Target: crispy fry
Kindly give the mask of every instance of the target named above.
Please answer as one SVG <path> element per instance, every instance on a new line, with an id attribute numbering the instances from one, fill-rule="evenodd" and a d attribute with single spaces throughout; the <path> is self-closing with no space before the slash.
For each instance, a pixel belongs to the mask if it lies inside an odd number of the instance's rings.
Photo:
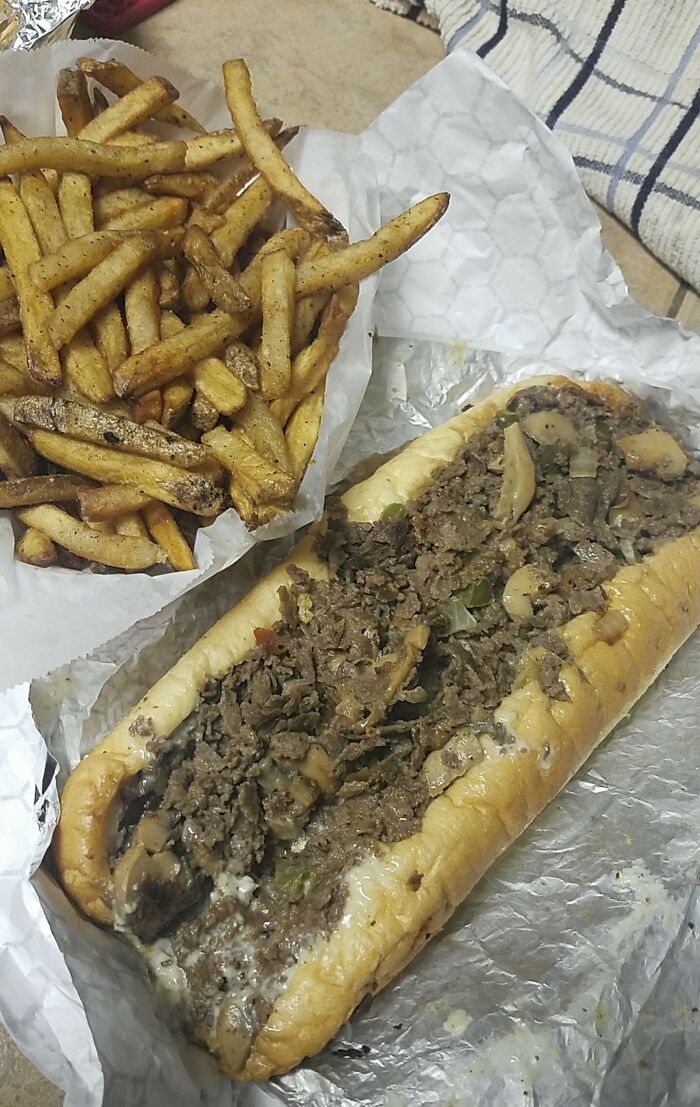
<path id="1" fill-rule="evenodd" d="M 0 116 L 0 124 L 6 144 L 15 143 L 25 140 L 27 136 L 22 132 L 5 116 Z M 49 169 L 43 169 L 42 175 L 54 196 L 58 194 L 58 175 L 55 170 Z"/>
<path id="2" fill-rule="evenodd" d="M 192 200 L 204 201 L 211 193 L 219 188 L 220 184 L 218 178 L 208 172 L 192 172 L 154 175 L 144 181 L 144 188 L 151 194 L 177 196 Z"/>
<path id="3" fill-rule="evenodd" d="M 185 222 L 188 212 L 188 204 L 186 200 L 175 197 L 164 197 L 152 199 L 141 205 L 133 207 L 106 221 L 104 225 L 105 229 L 115 231 L 139 231 L 164 230 L 180 226 Z"/>
<path id="4" fill-rule="evenodd" d="M 216 407 L 199 391 L 195 391 L 190 410 L 190 418 L 193 426 L 201 431 L 208 431 L 214 428 L 218 422 L 219 418 L 219 413 Z"/>
<path id="5" fill-rule="evenodd" d="M 210 193 L 203 203 L 204 210 L 214 213 L 223 213 L 237 197 L 243 188 L 258 172 L 256 168 L 246 155 L 238 167 L 222 181 L 217 182 L 218 187 Z M 298 132 L 299 128 L 295 127 L 281 131 L 281 122 L 275 118 L 264 122 L 264 127 L 274 139 L 278 149 L 282 150 Z"/>
<path id="6" fill-rule="evenodd" d="M 207 291 L 207 303 L 210 298 L 217 306 L 231 314 L 241 311 L 251 310 L 251 302 L 242 289 L 239 282 L 223 265 L 214 244 L 199 226 L 189 226 L 183 240 L 183 252 L 193 266 Z"/>
<path id="7" fill-rule="evenodd" d="M 75 137 L 93 119 L 93 111 L 88 90 L 87 79 L 81 71 L 68 68 L 62 68 L 59 73 L 57 87 L 57 98 L 66 132 L 71 137 Z"/>
<path id="8" fill-rule="evenodd" d="M 154 541 L 163 549 L 172 568 L 177 571 L 186 571 L 195 569 L 196 565 L 191 551 L 170 510 L 164 504 L 155 502 L 145 507 L 143 513 L 144 521 Z"/>
<path id="9" fill-rule="evenodd" d="M 138 489 L 151 498 L 160 500 L 190 512 L 207 515 L 219 513 L 225 505 L 225 495 L 203 475 L 182 469 L 163 462 L 88 443 L 43 430 L 28 430 L 28 436 L 38 453 L 65 468 L 109 484 L 127 484 Z"/>
<path id="10" fill-rule="evenodd" d="M 292 260 L 296 260 L 310 245 L 310 235 L 301 228 L 288 228 L 280 231 L 270 237 L 259 250 L 241 275 L 241 285 L 246 293 L 258 310 L 261 303 L 261 291 L 262 283 L 261 270 L 263 257 L 277 250 L 284 250 Z M 252 321 L 249 315 L 244 321 L 244 325 L 239 333 Z"/>
<path id="11" fill-rule="evenodd" d="M 159 460 L 184 468 L 194 467 L 207 462 L 208 451 L 201 445 L 173 435 L 166 435 L 139 425 L 124 417 L 112 415 L 78 402 L 51 397 L 24 397 L 14 403 L 13 419 L 17 422 L 100 445 L 107 444 L 117 451 L 124 451 Z"/>
<path id="12" fill-rule="evenodd" d="M 89 58 L 82 58 L 77 61 L 78 68 L 88 76 L 92 77 L 110 91 L 118 96 L 122 96 L 138 87 L 144 82 L 122 62 L 116 60 L 100 61 Z M 171 103 L 161 109 L 156 118 L 163 122 L 199 133 L 204 134 L 206 129 L 188 112 L 176 103 Z"/>
<path id="13" fill-rule="evenodd" d="M 180 376 L 162 389 L 162 408 L 161 421 L 166 428 L 171 428 L 181 419 L 188 407 L 193 396 L 194 388 L 188 378 Z"/>
<path id="14" fill-rule="evenodd" d="M 109 101 L 100 88 L 95 87 L 93 91 L 93 114 L 96 116 L 107 110 L 110 106 Z"/>
<path id="15" fill-rule="evenodd" d="M 165 561 L 165 555 L 158 545 L 148 540 L 108 534 L 94 529 L 53 505 L 43 505 L 21 509 L 18 513 L 20 520 L 28 526 L 39 530 L 57 544 L 77 555 L 98 563 L 129 570 L 142 570 Z"/>
<path id="16" fill-rule="evenodd" d="M 51 338 L 58 349 L 66 342 L 102 308 L 109 304 L 143 267 L 151 261 L 174 254 L 178 250 L 182 232 L 173 230 L 127 239 L 70 291 L 64 300 L 54 312 L 50 327 Z"/>
<path id="17" fill-rule="evenodd" d="M 234 417 L 234 424 L 244 432 L 257 451 L 275 465 L 287 472 L 293 472 L 284 432 L 279 422 L 273 414 L 267 404 L 254 394 L 250 394 L 244 407 Z"/>
<path id="18" fill-rule="evenodd" d="M 29 267 L 40 257 L 40 249 L 27 212 L 12 183 L 7 180 L 0 180 L 0 241 L 13 277 L 19 303 L 30 371 L 38 380 L 50 385 L 59 385 L 62 380 L 62 371 L 57 352 L 49 338 L 49 326 L 53 305 L 50 295 L 38 289 L 29 276 Z M 0 152 L 5 149 L 12 150 L 17 147 L 0 147 Z"/>
<path id="19" fill-rule="evenodd" d="M 273 199 L 273 193 L 263 178 L 258 178 L 236 199 L 224 213 L 224 223 L 212 233 L 212 242 L 224 265 L 230 268 L 236 255 L 268 211 Z"/>
<path id="20" fill-rule="evenodd" d="M 240 410 L 246 402 L 246 389 L 242 383 L 219 358 L 207 357 L 196 363 L 192 371 L 192 377 L 198 394 L 206 399 L 216 411 L 226 415 L 231 415 Z"/>
<path id="21" fill-rule="evenodd" d="M 153 267 L 149 267 L 136 277 L 128 287 L 125 294 L 125 311 L 128 334 L 132 353 L 136 353 L 160 341 L 161 312 L 158 300 L 159 290 Z"/>
<path id="22" fill-rule="evenodd" d="M 0 412 L 0 470 L 9 478 L 30 476 L 36 473 L 38 466 L 38 460 L 32 448 L 18 432 L 2 412 Z"/>
<path id="23" fill-rule="evenodd" d="M 240 341 L 233 341 L 226 348 L 224 358 L 225 363 L 232 373 L 239 378 L 246 388 L 256 392 L 259 390 L 259 365 L 256 356 L 250 348 Z"/>
<path id="24" fill-rule="evenodd" d="M 62 218 L 68 234 L 72 239 L 89 234 L 94 230 L 94 220 L 92 202 L 92 187 L 90 179 L 87 175 L 80 173 L 66 173 L 61 174 L 58 195 L 58 200 Z"/>
<path id="25" fill-rule="evenodd" d="M 257 525 L 257 511 L 255 502 L 236 479 L 232 473 L 229 480 L 229 494 L 234 507 L 242 520 L 250 526 Z"/>
<path id="26" fill-rule="evenodd" d="M 21 324 L 21 318 L 19 304 L 16 299 L 0 302 L 0 335 L 5 335 L 20 330 Z"/>
<path id="27" fill-rule="evenodd" d="M 65 243 L 67 235 L 55 196 L 41 173 L 37 171 L 24 174 L 19 178 L 19 194 L 27 211 L 42 253 L 53 253 Z"/>
<path id="28" fill-rule="evenodd" d="M 329 299 L 330 293 L 325 289 L 298 300 L 296 304 L 294 323 L 291 340 L 291 352 L 294 357 L 307 343 L 312 333 L 319 316 Z M 330 251 L 328 243 L 321 241 L 314 241 L 304 255 L 302 262 L 314 260 L 327 255 Z"/>
<path id="29" fill-rule="evenodd" d="M 286 501 L 294 495 L 295 486 L 293 478 L 264 458 L 257 452 L 245 434 L 239 430 L 228 431 L 219 426 L 203 435 L 202 440 L 210 449 L 219 462 L 232 473 L 243 488 L 257 503 Z"/>
<path id="30" fill-rule="evenodd" d="M 282 156 L 274 141 L 267 132 L 259 115 L 252 95 L 250 74 L 243 59 L 225 62 L 223 68 L 224 82 L 227 104 L 237 132 L 249 157 L 302 226 L 318 237 L 348 239 L 345 230 L 335 217 L 303 186 Z"/>
<path id="31" fill-rule="evenodd" d="M 223 159 L 240 155 L 244 150 L 240 139 L 234 130 L 230 129 L 216 131 L 211 132 L 186 140 L 185 168 L 190 171 L 205 169 Z"/>
<path id="32" fill-rule="evenodd" d="M 201 312 L 206 308 L 210 301 L 210 297 L 209 292 L 205 284 L 195 269 L 190 265 L 186 271 L 182 286 L 182 292 L 185 305 L 192 312 Z"/>
<path id="33" fill-rule="evenodd" d="M 40 394 L 48 390 L 28 375 L 23 369 L 17 368 L 0 356 L 0 396 L 17 396 L 29 394 Z"/>
<path id="34" fill-rule="evenodd" d="M 215 310 L 204 318 L 191 323 L 180 332 L 129 358 L 120 366 L 115 375 L 115 387 L 119 396 L 138 395 L 172 381 L 200 359 L 217 353 L 232 335 L 235 321 L 223 311 Z"/>
<path id="35" fill-rule="evenodd" d="M 28 370 L 28 365 L 24 338 L 16 334 L 11 334 L 4 336 L 0 336 L 0 356 L 10 363 L 13 366 L 24 372 Z"/>
<path id="36" fill-rule="evenodd" d="M 131 415 L 134 422 L 140 425 L 150 421 L 158 422 L 162 419 L 163 401 L 160 389 L 154 389 L 133 401 L 131 407 Z"/>
<path id="37" fill-rule="evenodd" d="M 19 477 L 0 482 L 0 509 L 4 509 L 45 503 L 77 500 L 79 489 L 87 487 L 82 479 L 66 474 L 59 475 Z"/>
<path id="38" fill-rule="evenodd" d="M 61 284 L 83 277 L 113 252 L 115 248 L 124 241 L 124 236 L 118 233 L 103 230 L 68 240 L 55 252 L 34 262 L 30 268 L 30 274 L 37 287 L 45 291 L 49 291 Z"/>
<path id="39" fill-rule="evenodd" d="M 283 250 L 268 253 L 262 260 L 261 284 L 262 314 L 262 333 L 259 357 L 260 371 L 260 388 L 263 399 L 272 400 L 281 397 L 289 387 L 291 376 L 291 335 L 294 319 L 295 265 Z"/>
<path id="40" fill-rule="evenodd" d="M 135 147 L 154 144 L 158 140 L 155 136 L 146 132 L 136 130 L 134 131 L 126 131 L 108 140 L 108 144 L 125 147 Z"/>
<path id="41" fill-rule="evenodd" d="M 369 239 L 357 242 L 323 256 L 307 261 L 302 261 L 297 267 L 296 296 L 305 296 L 322 290 L 334 290 L 352 282 L 359 281 L 397 258 L 422 237 L 441 217 L 447 209 L 449 198 L 448 193 L 439 193 L 424 199 L 385 224 Z"/>
<path id="42" fill-rule="evenodd" d="M 170 82 L 160 77 L 152 77 L 116 101 L 83 127 L 79 134 L 80 139 L 103 143 L 151 118 L 178 98 L 179 92 Z"/>
<path id="43" fill-rule="evenodd" d="M 94 214 L 96 225 L 101 228 L 110 220 L 129 210 L 149 202 L 151 198 L 148 192 L 141 188 L 135 186 L 119 188 L 105 195 L 97 196 L 94 201 Z"/>
<path id="44" fill-rule="evenodd" d="M 172 311 L 163 311 L 161 314 L 160 327 L 160 335 L 161 339 L 166 339 L 180 333 L 185 329 L 185 325 L 181 319 Z"/>
<path id="45" fill-rule="evenodd" d="M 102 521 L 108 519 L 113 519 L 131 513 L 139 511 L 151 502 L 150 497 L 134 488 L 124 485 L 112 485 L 106 484 L 100 487 L 90 488 L 79 490 L 78 495 L 81 517 L 87 521 Z"/>
<path id="46" fill-rule="evenodd" d="M 10 299 L 16 296 L 14 284 L 10 270 L 6 265 L 0 268 L 0 303 Z"/>
<path id="47" fill-rule="evenodd" d="M 285 436 L 293 471 L 298 480 L 301 480 L 313 453 L 318 436 L 323 410 L 325 386 L 322 384 L 303 399 L 291 416 L 286 425 Z"/>
<path id="48" fill-rule="evenodd" d="M 126 329 L 118 306 L 113 302 L 97 312 L 92 322 L 91 327 L 96 345 L 103 357 L 112 377 L 121 363 L 127 358 L 128 350 Z"/>
<path id="49" fill-rule="evenodd" d="M 180 283 L 176 271 L 168 268 L 165 262 L 157 263 L 156 269 L 158 285 L 158 300 L 159 306 L 163 309 L 171 309 L 181 304 L 181 294 Z"/>
<path id="50" fill-rule="evenodd" d="M 145 524 L 140 515 L 136 512 L 132 512 L 119 517 L 114 520 L 114 530 L 118 534 L 134 537 L 138 537 L 147 539 L 149 536 Z"/>
<path id="51" fill-rule="evenodd" d="M 0 147 L 0 176 L 40 168 L 51 168 L 59 171 L 110 177 L 127 177 L 139 180 L 157 173 L 181 170 L 185 165 L 186 145 L 181 142 L 160 142 L 140 148 L 116 147 L 83 139 L 63 137 L 43 137 L 24 140 L 14 145 Z"/>
<path id="52" fill-rule="evenodd" d="M 25 563 L 39 567 L 45 567 L 54 563 L 57 558 L 57 551 L 51 539 L 41 532 L 29 526 L 16 542 L 14 551 L 17 559 Z"/>

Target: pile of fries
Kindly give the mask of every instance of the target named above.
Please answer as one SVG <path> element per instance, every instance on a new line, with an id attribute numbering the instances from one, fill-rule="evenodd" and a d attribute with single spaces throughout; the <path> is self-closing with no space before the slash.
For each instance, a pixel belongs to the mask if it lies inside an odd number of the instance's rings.
<path id="1" fill-rule="evenodd" d="M 247 68 L 241 60 L 226 62 L 222 72 L 233 128 L 210 133 L 177 103 L 178 89 L 161 77 L 142 80 L 120 62 L 85 58 L 59 75 L 57 97 L 67 136 L 27 138 L 5 117 L 0 120 L 6 144 L 0 148 L 0 385 L 0 504 L 19 520 L 16 556 L 31 564 L 141 571 L 166 563 L 174 570 L 194 569 L 191 547 L 195 531 L 232 505 L 251 528 L 289 509 L 314 449 L 323 410 L 325 379 L 357 299 L 357 281 L 399 256 L 440 218 L 449 200 L 443 193 L 424 200 L 388 223 L 368 240 L 350 245 L 344 228 L 298 180 L 281 153 L 295 132 L 257 114 Z M 152 123 L 185 131 L 192 137 L 165 141 L 146 127 Z M 282 205 L 298 225 L 279 230 Z"/>

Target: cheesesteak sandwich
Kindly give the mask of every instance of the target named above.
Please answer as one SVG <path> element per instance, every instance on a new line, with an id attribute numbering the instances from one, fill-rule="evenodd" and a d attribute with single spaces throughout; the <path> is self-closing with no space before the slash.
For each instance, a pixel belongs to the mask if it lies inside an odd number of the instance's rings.
<path id="1" fill-rule="evenodd" d="M 361 1000 L 389 982 L 440 928 L 491 863 L 547 804 L 634 703 L 700 621 L 700 465 L 631 396 L 610 385 L 549 376 L 507 388 L 416 441 L 336 502 L 286 562 L 267 576 L 160 680 L 115 730 L 79 764 L 66 784 L 54 853 L 65 889 L 91 918 L 124 933 L 139 947 L 191 1038 L 211 1050 L 226 1073 L 254 1081 L 284 1072 L 325 1045 Z"/>

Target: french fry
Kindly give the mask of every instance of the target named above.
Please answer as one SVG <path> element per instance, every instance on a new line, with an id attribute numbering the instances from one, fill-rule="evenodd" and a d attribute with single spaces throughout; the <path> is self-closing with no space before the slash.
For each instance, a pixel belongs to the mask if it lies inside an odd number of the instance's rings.
<path id="1" fill-rule="evenodd" d="M 300 482 L 312 455 L 318 436 L 324 406 L 324 385 L 321 385 L 304 398 L 292 414 L 286 425 L 285 436 L 293 472 Z"/>
<path id="2" fill-rule="evenodd" d="M 119 396 L 140 395 L 155 387 L 159 387 L 172 381 L 199 360 L 217 353 L 232 336 L 235 325 L 234 320 L 224 312 L 216 309 L 203 319 L 192 322 L 180 332 L 129 358 L 115 372 L 115 388 Z"/>
<path id="3" fill-rule="evenodd" d="M 16 296 L 14 284 L 10 270 L 5 265 L 0 268 L 0 303 L 10 299 Z"/>
<path id="4" fill-rule="evenodd" d="M 98 563 L 122 569 L 139 571 L 164 562 L 167 558 L 159 546 L 148 540 L 104 533 L 96 530 L 53 505 L 43 505 L 20 509 L 18 517 L 27 526 L 39 530 L 54 542 L 76 555 Z"/>
<path id="5" fill-rule="evenodd" d="M 160 389 L 154 389 L 133 401 L 131 407 L 131 416 L 134 422 L 141 425 L 150 421 L 158 422 L 162 419 L 163 401 Z"/>
<path id="6" fill-rule="evenodd" d="M 96 87 L 93 90 L 93 112 L 94 116 L 101 114 L 109 108 L 109 101 L 100 88 Z"/>
<path id="7" fill-rule="evenodd" d="M 78 493 L 78 499 L 80 506 L 80 514 L 85 521 L 96 522 L 112 519 L 140 511 L 151 502 L 150 497 L 134 488 L 124 485 L 113 485 L 105 484 L 100 487 L 80 489 Z"/>
<path id="8" fill-rule="evenodd" d="M 240 410 L 246 403 L 246 389 L 242 383 L 219 358 L 207 357 L 196 363 L 192 371 L 192 378 L 199 396 L 204 397 L 214 408 L 218 414 L 231 415 Z"/>
<path id="9" fill-rule="evenodd" d="M 140 231 L 165 230 L 180 226 L 185 222 L 188 212 L 188 204 L 186 200 L 176 197 L 162 197 L 156 199 L 152 199 L 141 205 L 129 208 L 118 215 L 111 218 L 104 223 L 105 229 L 115 231 Z"/>
<path id="10" fill-rule="evenodd" d="M 41 532 L 29 526 L 15 544 L 15 557 L 22 562 L 39 567 L 46 567 L 54 563 L 57 558 L 56 548 L 50 538 Z"/>
<path id="11" fill-rule="evenodd" d="M 165 262 L 161 262 L 156 267 L 158 286 L 158 302 L 161 309 L 171 309 L 180 305 L 182 298 L 180 284 L 176 271 L 168 268 Z"/>
<path id="12" fill-rule="evenodd" d="M 368 239 L 357 242 L 314 259 L 300 262 L 297 267 L 296 286 L 296 296 L 301 297 L 323 290 L 334 290 L 367 277 L 397 258 L 422 237 L 442 216 L 448 207 L 449 199 L 448 193 L 438 193 L 421 201 L 388 222 Z"/>
<path id="13" fill-rule="evenodd" d="M 91 328 L 95 343 L 103 357 L 112 377 L 128 355 L 128 349 L 126 329 L 119 308 L 116 303 L 111 303 L 97 312 L 91 324 Z"/>
<path id="14" fill-rule="evenodd" d="M 101 61 L 89 58 L 82 58 L 77 61 L 78 68 L 88 76 L 92 77 L 110 91 L 118 96 L 122 96 L 138 87 L 144 82 L 123 63 L 117 60 Z M 169 124 L 203 134 L 206 130 L 190 113 L 176 103 L 171 103 L 161 109 L 156 118 Z"/>
<path id="15" fill-rule="evenodd" d="M 268 211 L 274 197 L 272 191 L 263 178 L 258 178 L 235 200 L 224 213 L 222 225 L 212 233 L 212 242 L 223 264 L 230 268 L 236 255 Z"/>
<path id="16" fill-rule="evenodd" d="M 93 206 L 96 225 L 101 229 L 110 220 L 122 214 L 126 211 L 140 206 L 146 203 L 151 199 L 150 194 L 143 189 L 135 186 L 119 188 L 104 195 L 95 197 Z"/>
<path id="17" fill-rule="evenodd" d="M 157 140 L 155 136 L 143 131 L 126 131 L 108 140 L 108 144 L 120 146 L 135 147 L 154 144 Z"/>
<path id="18" fill-rule="evenodd" d="M 207 196 L 219 188 L 220 182 L 218 178 L 211 174 L 199 171 L 191 172 L 155 175 L 143 181 L 144 189 L 156 195 L 165 195 L 176 196 L 192 200 L 205 201 Z"/>
<path id="19" fill-rule="evenodd" d="M 127 239 L 73 288 L 54 312 L 50 326 L 51 339 L 58 349 L 80 329 L 88 323 L 99 310 L 109 304 L 143 267 L 153 260 L 172 255 L 178 250 L 181 239 L 181 232 L 174 230 L 145 235 Z"/>
<path id="20" fill-rule="evenodd" d="M 26 209 L 42 252 L 50 254 L 61 248 L 67 239 L 67 235 L 55 196 L 40 171 L 22 174 L 19 180 L 19 194 Z"/>
<path id="21" fill-rule="evenodd" d="M 248 395 L 245 407 L 235 414 L 234 422 L 237 427 L 244 432 L 259 454 L 286 472 L 293 472 L 292 465 L 284 433 L 280 424 L 264 401 L 253 393 Z"/>
<path id="22" fill-rule="evenodd" d="M 296 356 L 307 344 L 320 314 L 328 301 L 330 293 L 323 290 L 297 300 L 291 339 L 291 350 L 292 356 Z M 302 261 L 310 261 L 328 254 L 331 250 L 327 242 L 314 241 L 304 255 Z"/>
<path id="23" fill-rule="evenodd" d="M 37 452 L 47 459 L 67 469 L 109 484 L 128 484 L 153 499 L 157 499 L 186 511 L 204 515 L 218 514 L 225 506 L 225 495 L 203 475 L 179 468 L 158 460 L 99 446 L 43 430 L 28 430 L 27 435 Z"/>
<path id="24" fill-rule="evenodd" d="M 0 147 L 0 176 L 39 168 L 107 177 L 127 177 L 140 180 L 157 173 L 177 171 L 185 167 L 186 145 L 181 142 L 160 142 L 139 148 L 117 147 L 84 139 L 64 137 L 42 137 L 27 139 L 12 145 Z"/>
<path id="25" fill-rule="evenodd" d="M 38 466 L 38 460 L 33 449 L 18 432 L 4 414 L 0 411 L 0 470 L 9 478 L 30 476 L 36 473 Z"/>
<path id="26" fill-rule="evenodd" d="M 251 302 L 241 287 L 239 282 L 223 265 L 214 244 L 199 226 L 189 226 L 183 240 L 183 252 L 195 269 L 207 292 L 207 302 L 211 299 L 219 308 L 232 314 L 241 311 L 251 310 Z"/>
<path id="27" fill-rule="evenodd" d="M 291 376 L 291 336 L 294 320 L 295 298 L 295 265 L 283 250 L 268 253 L 262 260 L 261 281 L 262 319 L 262 333 L 259 357 L 260 371 L 260 389 L 263 400 L 272 400 L 281 397 L 289 387 Z"/>
<path id="28" fill-rule="evenodd" d="M 66 132 L 71 137 L 75 137 L 93 119 L 93 111 L 90 99 L 86 76 L 78 69 L 62 68 L 59 73 L 57 85 L 57 98 Z"/>
<path id="29" fill-rule="evenodd" d="M 164 504 L 155 502 L 143 509 L 143 517 L 146 525 L 154 541 L 163 549 L 172 568 L 177 571 L 186 571 L 196 569 L 196 564 L 189 546 L 178 526 L 170 510 Z"/>
<path id="30" fill-rule="evenodd" d="M 55 252 L 34 262 L 30 268 L 30 276 L 40 290 L 49 291 L 61 284 L 81 278 L 88 273 L 113 252 L 116 247 L 124 242 L 124 236 L 118 233 L 102 230 L 68 240 Z"/>
<path id="31" fill-rule="evenodd" d="M 5 335 L 20 330 L 21 324 L 21 318 L 19 304 L 16 299 L 0 302 L 0 335 Z"/>
<path id="32" fill-rule="evenodd" d="M 160 341 L 161 312 L 158 300 L 159 290 L 153 267 L 149 267 L 136 277 L 128 287 L 125 294 L 125 312 L 128 336 L 132 353 L 136 353 Z"/>
<path id="33" fill-rule="evenodd" d="M 302 227 L 321 238 L 334 238 L 347 241 L 347 234 L 336 218 L 302 185 L 266 130 L 259 115 L 252 95 L 250 74 L 242 58 L 225 62 L 223 68 L 224 84 L 227 103 L 234 125 L 248 156 L 273 189 L 278 194 Z"/>
<path id="34" fill-rule="evenodd" d="M 0 180 L 0 241 L 13 277 L 19 302 L 30 373 L 43 383 L 56 386 L 62 382 L 62 371 L 58 354 L 49 337 L 50 318 L 53 311 L 53 304 L 49 294 L 38 289 L 29 275 L 29 268 L 40 256 L 40 249 L 27 212 L 12 183 L 7 180 Z M 13 145 L 1 149 L 14 150 Z"/>
<path id="35" fill-rule="evenodd" d="M 208 431 L 214 428 L 217 424 L 219 420 L 219 413 L 217 409 L 204 395 L 197 391 L 195 391 L 190 410 L 190 419 L 193 426 L 201 431 Z"/>
<path id="36" fill-rule="evenodd" d="M 86 487 L 84 481 L 77 477 L 66 474 L 19 477 L 0 482 L 0 509 L 4 509 L 50 502 L 77 501 L 79 489 Z"/>
<path id="37" fill-rule="evenodd" d="M 87 175 L 80 173 L 72 173 L 66 172 L 61 175 L 58 194 L 58 199 L 61 215 L 68 234 L 72 238 L 77 238 L 91 233 L 94 229 L 94 219 L 92 203 L 92 187 L 90 179 Z"/>
<path id="38" fill-rule="evenodd" d="M 17 368 L 0 356 L 0 396 L 19 396 L 29 394 L 42 394 L 47 389 L 32 378 L 22 368 Z"/>
<path id="39" fill-rule="evenodd" d="M 24 372 L 28 371 L 28 364 L 24 338 L 20 335 L 14 334 L 10 334 L 5 336 L 0 336 L 0 356 L 12 365 Z"/>
<path id="40" fill-rule="evenodd" d="M 308 249 L 311 239 L 307 232 L 300 228 L 286 228 L 271 236 L 258 251 L 241 275 L 241 285 L 258 312 L 261 304 L 261 290 L 262 284 L 261 269 L 263 257 L 277 250 L 284 250 L 291 259 L 295 260 Z M 244 320 L 244 325 L 238 333 L 242 333 L 252 320 L 253 316 L 249 315 Z"/>
<path id="41" fill-rule="evenodd" d="M 172 428 L 184 415 L 192 399 L 194 388 L 188 378 L 182 376 L 177 378 L 162 389 L 162 408 L 161 421 L 166 428 Z"/>
<path id="42" fill-rule="evenodd" d="M 174 312 L 166 310 L 161 312 L 160 327 L 160 335 L 161 339 L 166 339 L 182 332 L 185 328 L 185 324 Z"/>
<path id="43" fill-rule="evenodd" d="M 116 451 L 123 451 L 155 459 L 185 468 L 195 467 L 208 461 L 208 451 L 201 445 L 173 435 L 166 435 L 139 425 L 124 417 L 112 415 L 78 402 L 52 397 L 24 397 L 14 403 L 13 416 L 15 422 L 68 436 L 99 445 L 107 444 Z"/>
<path id="44" fill-rule="evenodd" d="M 229 492 L 232 503 L 242 520 L 250 526 L 256 525 L 258 520 L 257 515 L 257 511 L 255 502 L 236 479 L 232 473 L 229 480 Z"/>
<path id="45" fill-rule="evenodd" d="M 204 201 L 202 206 L 206 210 L 213 213 L 223 213 L 237 197 L 246 184 L 258 173 L 257 169 L 246 155 L 239 166 L 223 180 L 217 182 L 217 188 L 210 193 Z M 281 130 L 281 121 L 276 119 L 264 121 L 264 127 L 274 139 L 278 149 L 282 150 L 298 133 L 299 127 L 294 127 Z"/>
<path id="46" fill-rule="evenodd" d="M 259 454 L 252 445 L 246 435 L 239 430 L 228 431 L 220 426 L 204 434 L 202 438 L 219 462 L 234 475 L 236 479 L 246 492 L 258 503 L 286 501 L 293 496 L 295 488 L 294 479 Z"/>
<path id="47" fill-rule="evenodd" d="M 259 364 L 256 356 L 250 348 L 240 341 L 233 341 L 226 348 L 224 358 L 225 364 L 233 374 L 239 378 L 246 388 L 255 392 L 259 391 Z"/>
<path id="48" fill-rule="evenodd" d="M 242 154 L 243 148 L 241 141 L 235 130 L 225 129 L 200 135 L 186 141 L 185 170 L 192 171 L 205 169 L 219 161 Z"/>
<path id="49" fill-rule="evenodd" d="M 132 512 L 119 517 L 114 520 L 114 530 L 118 534 L 134 537 L 138 537 L 147 539 L 149 536 L 145 524 L 140 515 L 136 512 Z"/>
<path id="50" fill-rule="evenodd" d="M 179 92 L 170 82 L 160 77 L 154 77 L 147 80 L 117 100 L 84 126 L 79 133 L 79 139 L 103 143 L 151 118 L 179 97 Z"/>

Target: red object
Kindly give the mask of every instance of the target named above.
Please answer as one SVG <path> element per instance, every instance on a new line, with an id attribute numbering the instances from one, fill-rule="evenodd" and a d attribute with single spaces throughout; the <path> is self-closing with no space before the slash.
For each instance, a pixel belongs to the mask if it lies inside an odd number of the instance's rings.
<path id="1" fill-rule="evenodd" d="M 253 632 L 256 643 L 263 648 L 268 655 L 279 655 L 281 651 L 281 645 L 275 629 L 256 627 Z"/>
<path id="2" fill-rule="evenodd" d="M 110 36 L 116 35 L 142 21 L 170 4 L 173 0 L 97 0 L 93 7 L 83 14 L 84 22 L 101 35 Z"/>

